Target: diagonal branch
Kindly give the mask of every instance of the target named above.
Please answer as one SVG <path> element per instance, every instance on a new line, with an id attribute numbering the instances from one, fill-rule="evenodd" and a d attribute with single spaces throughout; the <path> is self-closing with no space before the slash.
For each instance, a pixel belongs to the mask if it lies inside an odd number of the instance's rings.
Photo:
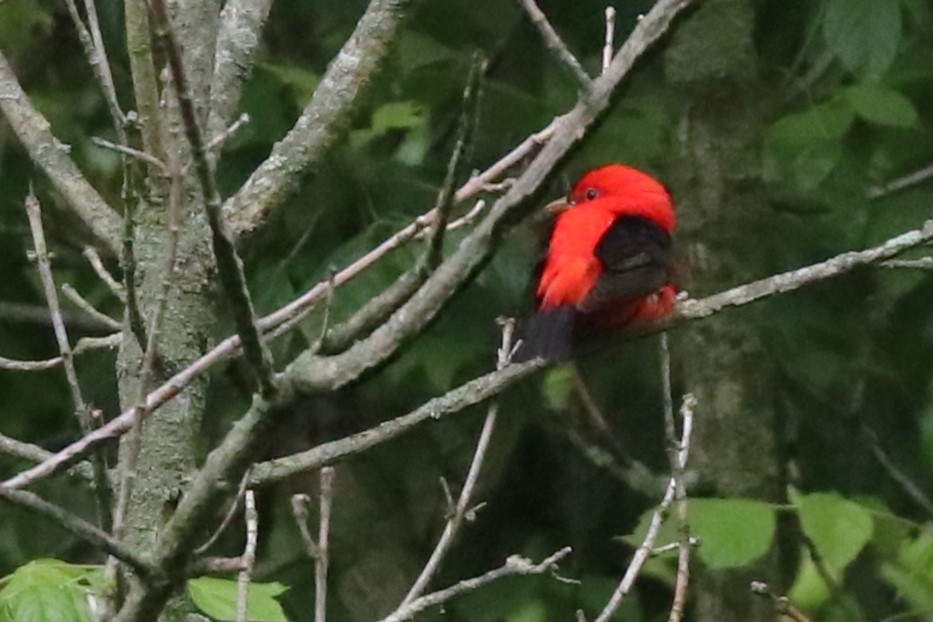
<path id="1" fill-rule="evenodd" d="M 578 60 L 570 51 L 534 0 L 517 0 L 528 15 L 530 20 L 540 33 L 546 46 L 549 50 L 575 79 L 582 88 L 587 88 L 592 81 Z"/>
<path id="2" fill-rule="evenodd" d="M 213 170 L 209 160 L 205 141 L 182 60 L 179 44 L 172 29 L 164 0 L 150 0 L 150 17 L 155 37 L 167 57 L 174 83 L 186 136 L 191 146 L 197 178 L 202 192 L 212 236 L 212 244 L 219 274 L 225 293 L 231 304 L 233 316 L 246 358 L 256 374 L 261 393 L 268 397 L 275 393 L 271 357 L 262 342 L 241 262 L 221 213 L 221 198 Z"/>
<path id="3" fill-rule="evenodd" d="M 119 217 L 88 182 L 68 155 L 70 147 L 60 142 L 52 133 L 49 123 L 32 105 L 16 78 L 5 56 L 0 52 L 0 110 L 28 152 L 31 159 L 43 170 L 57 190 L 62 194 L 70 207 L 92 233 L 97 244 L 113 255 L 117 254 L 122 225 Z"/>
<path id="4" fill-rule="evenodd" d="M 275 144 L 270 155 L 253 173 L 244 185 L 224 206 L 224 212 L 236 237 L 253 232 L 297 185 L 300 177 L 319 162 L 341 138 L 349 126 L 352 112 L 372 83 L 388 53 L 413 0 L 372 0 L 353 33 L 331 64 L 295 125 L 282 140 Z"/>
<path id="5" fill-rule="evenodd" d="M 214 61 L 214 68 L 210 90 L 211 104 L 207 126 L 208 136 L 215 136 L 221 133 L 234 118 L 244 82 L 250 71 L 263 27 L 270 11 L 272 0 L 228 0 L 221 12 Z"/>

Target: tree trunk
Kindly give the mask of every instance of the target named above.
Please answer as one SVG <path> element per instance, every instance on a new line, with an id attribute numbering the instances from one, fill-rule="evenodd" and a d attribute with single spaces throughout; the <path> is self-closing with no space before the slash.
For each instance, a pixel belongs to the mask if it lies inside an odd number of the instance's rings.
<path id="1" fill-rule="evenodd" d="M 675 140 L 674 193 L 679 203 L 686 261 L 689 266 L 688 289 L 694 297 L 753 278 L 743 257 L 766 211 L 759 190 L 756 137 L 761 135 L 763 112 L 760 104 L 763 87 L 758 77 L 753 43 L 754 13 L 750 0 L 709 0 L 679 30 L 665 58 L 667 80 L 682 92 L 685 107 L 678 122 Z M 676 355 L 684 364 L 686 385 L 699 399 L 690 468 L 700 475 L 692 493 L 701 496 L 735 496 L 777 501 L 781 493 L 780 464 L 773 409 L 767 398 L 767 365 L 749 311 L 723 314 L 691 327 L 680 341 Z M 754 579 L 771 580 L 776 573 L 777 555 L 773 552 L 754 565 L 736 571 L 713 571 L 698 565 L 693 588 L 695 617 L 699 622 L 745 622 L 775 618 L 770 603 L 749 593 L 749 583 Z"/>

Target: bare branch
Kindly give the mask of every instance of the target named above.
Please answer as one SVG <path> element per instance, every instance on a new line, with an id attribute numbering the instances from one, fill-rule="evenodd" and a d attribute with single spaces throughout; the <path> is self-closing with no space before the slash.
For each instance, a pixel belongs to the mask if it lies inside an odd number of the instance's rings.
<path id="1" fill-rule="evenodd" d="M 332 62 L 295 125 L 282 140 L 276 143 L 270 155 L 253 173 L 241 189 L 225 203 L 223 210 L 229 221 L 232 232 L 238 237 L 256 229 L 268 215 L 296 186 L 302 174 L 321 160 L 340 139 L 348 127 L 355 103 L 360 101 L 372 83 L 390 49 L 409 6 L 411 0 L 372 0 L 352 35 Z"/>
<path id="2" fill-rule="evenodd" d="M 99 311 L 77 292 L 71 285 L 66 283 L 61 286 L 62 291 L 66 297 L 87 314 L 111 330 L 118 331 L 122 329 L 122 325 L 118 321 Z"/>
<path id="3" fill-rule="evenodd" d="M 212 167 L 209 161 L 206 146 L 182 60 L 180 48 L 173 31 L 163 0 L 150 0 L 149 4 L 154 35 L 165 53 L 172 73 L 186 137 L 191 146 L 197 176 L 204 198 L 214 253 L 221 282 L 230 304 L 233 316 L 246 358 L 256 375 L 261 393 L 268 398 L 275 392 L 271 358 L 263 343 L 243 271 L 242 263 L 237 253 L 221 212 L 221 199 Z"/>
<path id="4" fill-rule="evenodd" d="M 119 105 L 114 84 L 99 25 L 96 6 L 93 0 L 84 0 L 85 11 L 88 18 L 88 27 L 83 23 L 74 0 L 65 0 L 66 5 L 93 73 L 102 91 L 110 113 L 115 130 L 120 137 L 122 142 L 126 142 L 124 129 L 125 117 Z"/>
<path id="5" fill-rule="evenodd" d="M 933 219 L 920 228 L 895 237 L 877 246 L 863 251 L 847 252 L 819 263 L 738 286 L 702 299 L 689 299 L 679 303 L 677 312 L 668 320 L 657 325 L 653 330 L 673 327 L 684 321 L 702 319 L 731 307 L 742 306 L 770 296 L 777 295 L 849 272 L 859 267 L 882 261 L 933 239 Z M 132 411 L 127 411 L 59 452 L 47 461 L 4 482 L 5 486 L 20 487 L 53 474 L 85 455 L 90 448 L 103 441 L 120 436 L 129 429 Z M 174 397 L 190 382 L 215 364 L 236 354 L 239 343 L 237 337 L 229 337 L 217 345 L 214 349 L 174 376 L 148 396 L 147 402 L 150 412 Z M 291 319 L 317 301 L 324 293 L 326 285 L 320 282 L 298 299 L 260 320 L 259 324 L 265 330 Z M 493 395 L 532 371 L 524 363 L 473 381 L 493 382 L 495 386 L 485 396 Z M 323 463 L 315 453 L 308 453 L 309 466 L 303 466 L 302 458 L 292 464 L 292 456 L 265 463 L 263 470 L 279 464 L 284 470 L 277 478 L 319 466 Z M 345 282 L 376 261 L 378 248 L 335 276 L 335 284 Z M 336 451 L 335 459 L 354 452 L 347 447 L 332 446 L 328 451 Z M 376 439 L 366 438 L 364 449 L 384 441 L 377 427 Z M 386 441 L 411 427 L 402 423 L 402 431 L 389 426 Z M 458 410 L 482 400 L 463 400 L 452 407 Z M 400 245 L 401 232 L 381 245 Z M 443 400 L 473 385 L 469 383 L 447 394 Z M 416 425 L 425 419 L 419 417 L 412 425 Z M 414 224 L 404 230 L 414 232 Z M 520 375 L 514 372 L 519 368 L 525 370 Z M 400 423 L 404 417 L 393 421 Z"/>
<path id="6" fill-rule="evenodd" d="M 614 39 L 616 11 L 614 7 L 608 6 L 605 10 L 605 39 L 602 58 L 602 71 L 605 72 L 611 62 L 614 52 Z"/>
<path id="7" fill-rule="evenodd" d="M 893 259 L 885 261 L 879 264 L 881 267 L 894 269 L 908 269 L 933 270 L 933 257 L 928 256 L 923 258 L 901 260 Z"/>
<path id="8" fill-rule="evenodd" d="M 111 142 L 99 137 L 94 136 L 90 138 L 93 144 L 102 148 L 107 149 L 138 159 L 151 165 L 164 174 L 166 170 L 166 164 L 156 157 L 143 151 L 119 144 Z"/>
<path id="9" fill-rule="evenodd" d="M 247 489 L 245 493 L 244 517 L 246 525 L 246 543 L 241 557 L 242 567 L 238 574 L 236 616 L 237 622 L 247 622 L 248 604 L 248 590 L 255 564 L 256 551 L 258 539 L 258 514 L 256 508 L 254 491 Z"/>
<path id="10" fill-rule="evenodd" d="M 249 74 L 262 33 L 273 0 L 228 0 L 221 11 L 215 50 L 214 67 L 210 90 L 211 104 L 207 127 L 210 135 L 219 135 L 233 118 L 239 101 L 243 83 Z"/>
<path id="11" fill-rule="evenodd" d="M 666 441 L 669 445 L 668 454 L 672 477 L 675 484 L 675 504 L 680 538 L 677 544 L 678 554 L 677 570 L 674 588 L 674 594 L 669 616 L 668 622 L 680 622 L 684 615 L 687 592 L 690 577 L 689 564 L 693 541 L 690 535 L 686 489 L 684 478 L 686 463 L 686 453 L 682 457 L 677 444 L 676 424 L 674 419 L 671 374 L 671 360 L 668 336 L 666 332 L 660 335 L 660 350 L 662 381 L 663 405 Z M 688 399 L 684 398 L 685 408 Z"/>
<path id="12" fill-rule="evenodd" d="M 84 400 L 74 365 L 73 354 L 64 322 L 61 315 L 60 306 L 52 273 L 41 216 L 41 206 L 35 195 L 30 192 L 25 201 L 26 212 L 34 242 L 36 263 L 45 294 L 68 385 L 70 389 L 76 416 L 83 434 L 87 434 L 93 430 L 94 424 L 89 407 Z M 110 486 L 103 454 L 97 451 L 91 460 L 94 470 L 94 481 L 100 519 L 105 528 L 110 529 Z"/>
<path id="13" fill-rule="evenodd" d="M 30 193 L 24 202 L 34 242 L 36 262 L 51 317 L 53 328 L 72 398 L 76 416 L 84 433 L 88 433 L 92 428 L 89 410 L 82 395 L 73 361 L 73 355 L 64 322 L 61 315 L 59 300 L 51 269 L 41 217 L 41 207 L 34 194 Z"/>
<path id="14" fill-rule="evenodd" d="M 607 604 L 598 616 L 594 622 L 606 622 L 610 620 L 633 586 L 644 564 L 651 555 L 665 514 L 677 495 L 678 480 L 672 475 L 660 504 L 652 516 L 645 538 L 636 551 L 622 579 L 616 588 Z M 689 450 L 692 434 L 693 410 L 697 401 L 692 395 L 688 394 L 684 396 L 681 412 L 683 423 L 683 430 L 676 458 L 681 468 L 686 465 L 689 454 Z"/>
<path id="15" fill-rule="evenodd" d="M 431 400 L 409 413 L 386 422 L 366 431 L 320 445 L 307 451 L 257 464 L 251 472 L 250 481 L 253 486 L 266 485 L 300 472 L 316 469 L 323 465 L 334 463 L 350 455 L 356 454 L 392 439 L 422 423 L 431 420 L 439 420 L 449 414 L 457 412 L 499 393 L 507 386 L 527 376 L 544 366 L 543 361 L 531 361 L 523 363 L 510 365 L 502 370 L 490 373 L 466 383 L 442 396 Z"/>
<path id="16" fill-rule="evenodd" d="M 333 498 L 333 485 L 335 472 L 333 467 L 322 467 L 320 474 L 320 510 L 319 531 L 317 543 L 317 554 L 315 558 L 315 609 L 314 622 L 326 622 L 326 609 L 329 557 L 329 539 Z"/>
<path id="17" fill-rule="evenodd" d="M 581 87 L 588 88 L 592 80 L 577 59 L 570 51 L 534 0 L 517 0 L 528 15 L 532 23 L 539 31 L 547 48 L 575 79 Z"/>
<path id="18" fill-rule="evenodd" d="M 12 359 L 0 356 L 0 369 L 11 371 L 17 371 L 28 372 L 46 370 L 59 366 L 62 362 L 62 357 L 60 356 L 44 360 L 37 360 L 33 361 Z"/>
<path id="19" fill-rule="evenodd" d="M 396 611 L 403 609 L 421 595 L 428 586 L 439 568 L 468 512 L 472 501 L 472 495 L 480 476 L 482 466 L 495 426 L 498 413 L 498 402 L 493 402 L 489 407 L 462 490 L 442 533 L 427 563 Z M 502 341 L 497 353 L 497 370 L 502 370 L 510 363 L 515 322 L 510 318 L 502 318 L 500 322 L 502 329 Z"/>
<path id="20" fill-rule="evenodd" d="M 929 516 L 933 517 L 933 502 L 922 489 L 905 473 L 899 468 L 881 446 L 876 433 L 865 426 L 862 431 L 862 435 L 866 440 L 874 456 L 888 474 L 915 503 L 924 509 Z"/>
<path id="21" fill-rule="evenodd" d="M 517 576 L 540 575 L 551 571 L 556 568 L 558 562 L 571 552 L 571 547 L 565 547 L 543 560 L 539 564 L 535 564 L 529 559 L 516 555 L 509 557 L 503 566 L 475 578 L 464 580 L 450 587 L 418 598 L 405 607 L 382 619 L 381 622 L 400 622 L 411 619 L 424 610 L 443 604 L 457 596 L 480 588 L 488 584 L 508 576 Z"/>
<path id="22" fill-rule="evenodd" d="M 126 295 L 125 290 L 121 284 L 111 275 L 104 265 L 96 249 L 90 246 L 85 246 L 82 252 L 96 273 L 118 299 L 124 302 L 126 301 Z"/>
<path id="23" fill-rule="evenodd" d="M 933 177 L 933 164 L 927 166 L 883 185 L 874 187 L 868 191 L 867 196 L 871 199 L 876 199 L 899 191 L 921 183 Z"/>
<path id="24" fill-rule="evenodd" d="M 250 116 L 246 113 L 242 113 L 238 119 L 228 127 L 224 129 L 215 135 L 206 146 L 206 151 L 212 151 L 219 148 L 228 140 L 232 137 L 244 126 L 250 122 Z"/>
<path id="25" fill-rule="evenodd" d="M 70 147 L 60 142 L 51 132 L 49 123 L 33 106 L 19 84 L 5 56 L 0 52 L 0 110 L 28 152 L 30 157 L 45 173 L 59 192 L 63 195 L 74 212 L 83 222 L 95 237 L 98 244 L 112 254 L 116 254 L 119 244 L 121 224 L 120 218 L 106 203 L 80 172 L 68 155 Z"/>

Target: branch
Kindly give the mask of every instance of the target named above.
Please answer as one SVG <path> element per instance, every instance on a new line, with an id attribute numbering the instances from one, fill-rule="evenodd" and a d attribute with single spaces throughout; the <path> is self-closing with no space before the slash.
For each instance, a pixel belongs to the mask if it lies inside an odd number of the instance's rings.
<path id="1" fill-rule="evenodd" d="M 543 361 L 537 360 L 508 366 L 500 371 L 493 372 L 464 384 L 440 397 L 432 399 L 411 412 L 367 430 L 338 440 L 325 443 L 306 451 L 256 464 L 250 475 L 250 486 L 267 485 L 301 472 L 315 469 L 327 464 L 332 464 L 351 455 L 357 454 L 394 438 L 428 420 L 441 420 L 446 416 L 463 410 L 501 392 L 509 385 L 527 376 L 546 365 Z"/>
<path id="2" fill-rule="evenodd" d="M 276 143 L 270 155 L 253 173 L 241 189 L 222 208 L 236 237 L 253 232 L 297 185 L 303 173 L 320 162 L 345 133 L 356 105 L 368 90 L 388 53 L 412 0 L 372 0 L 349 39 L 329 66 L 324 76 L 295 125 L 282 140 Z"/>
<path id="3" fill-rule="evenodd" d="M 538 30 L 542 37 L 547 48 L 584 89 L 588 88 L 592 80 L 583 68 L 577 59 L 570 51 L 534 0 L 517 0 L 528 15 L 532 23 Z"/>
<path id="4" fill-rule="evenodd" d="M 594 622 L 606 622 L 610 620 L 633 586 L 644 564 L 651 555 L 654 549 L 654 543 L 660 531 L 664 516 L 677 495 L 678 481 L 676 476 L 672 475 L 660 504 L 652 516 L 645 538 L 635 553 L 626 571 L 607 604 L 598 616 Z M 693 412 L 696 402 L 695 398 L 688 393 L 684 398 L 681 410 L 683 425 L 682 435 L 677 453 L 676 459 L 682 470 L 687 462 L 692 434 Z"/>
<path id="5" fill-rule="evenodd" d="M 495 426 L 498 413 L 498 402 L 493 402 L 489 407 L 462 490 L 442 533 L 427 563 L 396 611 L 403 609 L 423 593 L 430 583 L 440 566 L 469 511 L 473 492 L 479 479 L 482 466 Z M 513 348 L 512 342 L 515 325 L 513 318 L 501 319 L 502 333 L 502 341 L 497 353 L 497 369 L 502 370 L 509 364 Z"/>
<path id="6" fill-rule="evenodd" d="M 672 477 L 675 484 L 675 498 L 678 527 L 680 538 L 677 543 L 678 559 L 673 599 L 669 615 L 668 622 L 679 622 L 683 619 L 690 575 L 689 565 L 692 543 L 688 519 L 688 510 L 685 480 L 686 454 L 681 455 L 680 448 L 677 443 L 676 426 L 674 419 L 671 374 L 671 358 L 667 332 L 660 335 L 660 347 L 662 375 L 662 388 L 664 403 L 665 438 L 669 446 L 668 454 Z M 686 396 L 683 403 L 686 409 L 687 403 Z"/>
<path id="7" fill-rule="evenodd" d="M 271 8 L 272 0 L 229 0 L 221 11 L 214 60 L 214 69 L 210 89 L 211 103 L 207 127 L 210 136 L 215 136 L 223 132 L 233 119 L 238 105 L 243 83 L 250 73 L 261 33 Z"/>
<path id="8" fill-rule="evenodd" d="M 0 320 L 8 322 L 16 322 L 38 324 L 51 327 L 51 318 L 47 306 L 42 306 L 2 301 L 0 305 Z M 62 316 L 65 323 L 69 328 L 79 331 L 103 333 L 107 332 L 109 328 L 86 314 L 75 312 L 69 309 L 62 309 Z"/>
<path id="9" fill-rule="evenodd" d="M 845 252 L 825 261 L 802 268 L 778 274 L 727 290 L 703 299 L 689 299 L 678 304 L 677 314 L 668 321 L 672 324 L 677 323 L 677 319 L 692 320 L 704 318 L 729 307 L 741 306 L 767 297 L 793 291 L 806 285 L 832 278 L 851 271 L 858 267 L 886 260 L 904 251 L 933 240 L 933 218 L 924 222 L 920 228 L 894 237 L 877 246 L 865 250 Z"/>
<path id="10" fill-rule="evenodd" d="M 859 267 L 882 261 L 933 239 L 933 220 L 929 220 L 920 228 L 895 237 L 878 246 L 861 251 L 847 252 L 822 262 L 735 287 L 702 299 L 690 299 L 680 302 L 676 312 L 668 319 L 652 327 L 648 332 L 672 328 L 683 322 L 705 318 L 731 307 L 741 306 L 847 273 Z M 50 459 L 5 481 L 0 485 L 18 488 L 49 476 L 84 456 L 96 444 L 121 435 L 128 430 L 132 417 L 131 409 L 53 455 Z M 215 364 L 236 354 L 239 343 L 237 337 L 229 337 L 197 361 L 174 376 L 148 396 L 147 402 L 150 412 L 174 397 L 189 383 Z M 326 285 L 320 282 L 298 299 L 260 320 L 259 325 L 264 329 L 284 323 L 318 300 L 326 290 Z M 482 399 L 504 389 L 533 370 L 522 363 L 473 381 L 495 383 L 495 390 L 485 394 Z M 335 283 L 345 282 L 376 261 L 377 249 L 335 276 Z M 289 464 L 293 456 L 261 464 L 264 469 Z M 473 384 L 468 383 L 435 400 L 445 401 Z M 335 459 L 347 455 L 348 449 L 335 446 L 327 451 L 335 451 Z M 387 440 L 410 428 L 399 419 L 393 420 L 403 426 L 403 430 L 388 432 Z M 366 437 L 365 448 L 382 442 L 380 432 L 376 440 Z M 465 400 L 451 413 L 482 400 Z M 398 234 L 381 245 L 401 243 Z M 306 469 L 296 465 L 295 469 L 276 478 Z M 323 463 L 316 457 L 310 461 L 317 466 Z M 521 375 L 514 374 L 519 367 L 525 370 Z M 413 224 L 404 230 L 414 229 Z"/>
<path id="11" fill-rule="evenodd" d="M 66 329 L 61 313 L 57 291 L 51 271 L 51 265 L 41 219 L 41 207 L 34 194 L 30 193 L 26 198 L 25 207 L 34 242 L 36 262 L 50 314 L 54 333 L 59 349 L 76 415 L 82 430 L 86 435 L 92 428 L 89 410 L 83 398 L 73 361 L 73 356 Z"/>
<path id="12" fill-rule="evenodd" d="M 272 367 L 270 356 L 262 342 L 241 262 L 221 213 L 221 199 L 212 167 L 209 161 L 206 146 L 182 60 L 179 44 L 174 35 L 163 0 L 150 0 L 151 19 L 154 35 L 165 53 L 172 73 L 186 137 L 191 146 L 198 181 L 202 191 L 211 232 L 212 245 L 221 282 L 232 309 L 233 316 L 246 358 L 256 375 L 261 393 L 268 398 L 275 392 Z"/>
<path id="13" fill-rule="evenodd" d="M 0 498 L 14 505 L 25 508 L 56 523 L 71 533 L 101 550 L 123 561 L 141 576 L 150 576 L 153 572 L 153 568 L 149 563 L 107 533 L 80 518 L 28 491 L 14 490 L 0 487 Z"/>
<path id="14" fill-rule="evenodd" d="M 93 235 L 97 244 L 115 256 L 119 247 L 121 225 L 120 218 L 86 180 L 68 155 L 70 147 L 58 141 L 51 131 L 48 121 L 35 109 L 22 89 L 4 55 L 0 52 L 0 110 L 28 152 L 31 159 L 43 170 L 57 190 L 63 195 L 68 204 Z"/>
<path id="15" fill-rule="evenodd" d="M 256 508 L 254 491 L 246 490 L 245 494 L 244 517 L 246 525 L 246 543 L 241 558 L 243 567 L 238 571 L 237 588 L 236 615 L 237 622 L 247 622 L 248 604 L 248 590 L 255 564 L 256 551 L 258 538 L 258 514 Z"/>
<path id="16" fill-rule="evenodd" d="M 315 562 L 315 609 L 314 622 L 326 622 L 326 605 L 329 557 L 329 539 L 333 493 L 333 484 L 335 473 L 333 467 L 322 467 L 320 474 L 320 508 L 319 533 L 317 542 Z"/>
<path id="17" fill-rule="evenodd" d="M 421 612 L 429 608 L 443 604 L 457 596 L 480 588 L 499 579 L 509 576 L 541 575 L 556 568 L 558 562 L 572 551 L 570 547 L 565 547 L 543 560 L 539 564 L 535 564 L 529 559 L 516 555 L 509 557 L 503 566 L 477 577 L 462 581 L 450 587 L 419 598 L 385 618 L 380 622 L 400 622 L 411 619 Z"/>

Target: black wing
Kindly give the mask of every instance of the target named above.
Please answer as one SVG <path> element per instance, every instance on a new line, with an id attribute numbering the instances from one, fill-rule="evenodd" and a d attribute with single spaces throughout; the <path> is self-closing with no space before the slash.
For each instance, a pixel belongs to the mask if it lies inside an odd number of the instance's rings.
<path id="1" fill-rule="evenodd" d="M 603 235 L 596 247 L 595 254 L 602 263 L 604 269 L 592 291 L 577 307 L 580 312 L 587 313 L 595 311 L 608 304 L 616 304 L 634 300 L 655 292 L 670 280 L 671 250 L 671 237 L 665 230 L 648 218 L 636 216 L 619 217 Z"/>

